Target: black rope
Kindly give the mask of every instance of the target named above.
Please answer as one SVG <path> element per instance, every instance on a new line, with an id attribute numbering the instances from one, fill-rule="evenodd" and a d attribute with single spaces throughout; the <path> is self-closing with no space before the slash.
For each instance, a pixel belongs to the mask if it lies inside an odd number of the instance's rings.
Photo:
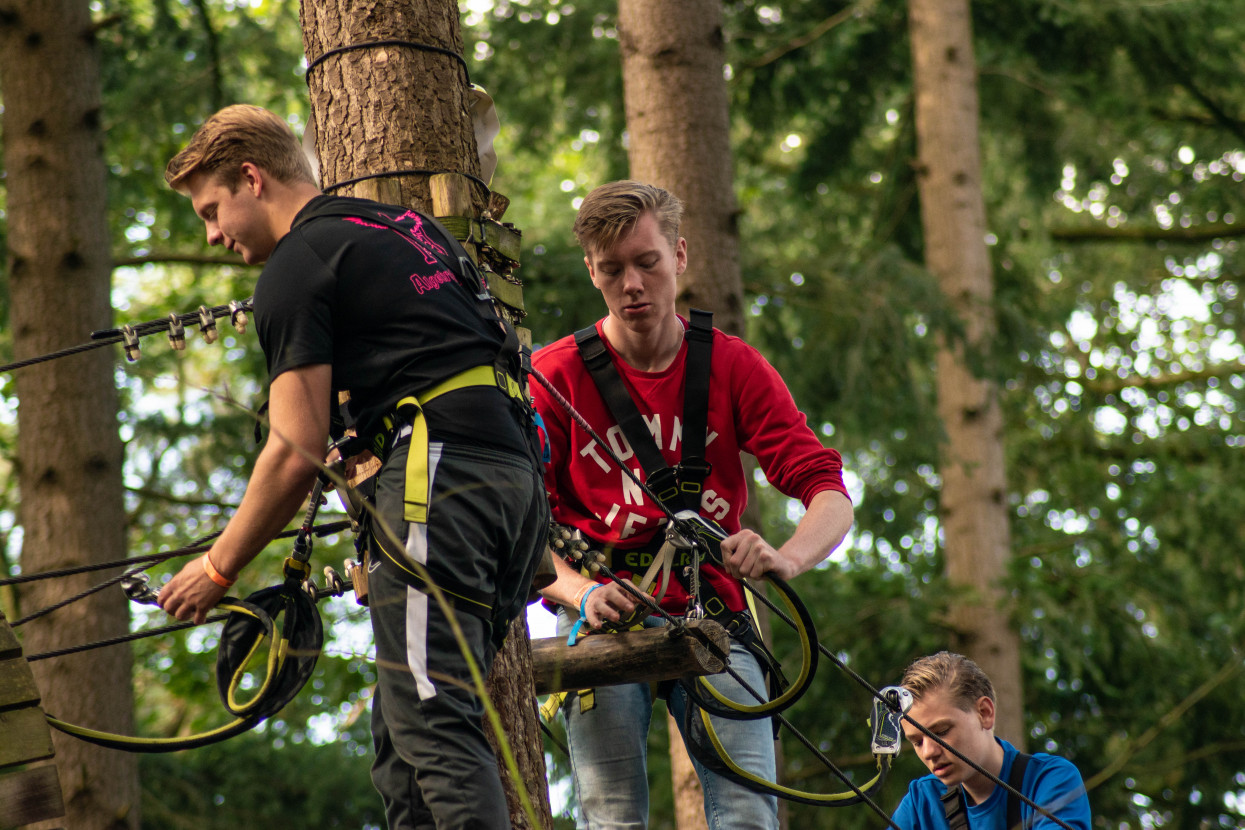
<path id="1" fill-rule="evenodd" d="M 0 579 L 0 587 L 74 575 L 89 572 L 146 563 L 156 563 L 179 556 L 205 552 L 210 546 L 202 543 L 174 550 L 123 559 L 25 575 L 21 575 Z M 314 528 L 315 535 L 322 538 L 350 528 L 351 524 L 349 519 L 325 524 Z M 286 530 L 278 534 L 273 540 L 297 536 L 298 530 Z M 220 531 L 203 538 L 205 542 L 218 536 Z"/>
<path id="2" fill-rule="evenodd" d="M 92 350 L 121 341 L 121 337 L 115 339 L 78 345 L 50 353 L 0 366 L 0 373 L 5 373 L 17 370 L 41 363 Z"/>
<path id="3" fill-rule="evenodd" d="M 402 176 L 432 175 L 448 173 L 464 176 L 480 186 L 486 194 L 491 192 L 487 183 L 473 174 L 450 170 L 412 169 L 401 169 L 386 172 L 367 174 L 337 182 L 326 186 L 322 186 L 321 190 L 326 193 L 367 180 L 379 178 Z"/>
<path id="4" fill-rule="evenodd" d="M 27 662 L 31 662 L 79 653 L 94 649 L 173 632 L 197 626 L 195 622 L 191 621 L 131 633 L 111 638 L 53 651 L 44 652 L 26 657 Z M 226 619 L 227 614 L 219 614 L 208 617 L 203 624 L 211 624 Z"/>
<path id="5" fill-rule="evenodd" d="M 374 41 L 369 41 L 332 48 L 322 53 L 310 62 L 305 73 L 305 80 L 309 82 L 312 70 L 328 58 L 343 53 L 356 50 L 388 46 L 400 46 L 448 56 L 458 61 L 467 76 L 468 84 L 470 84 L 469 70 L 466 60 L 461 54 L 446 48 L 429 44 L 399 39 L 383 39 Z"/>
<path id="6" fill-rule="evenodd" d="M 100 570 L 151 563 L 155 564 L 179 556 L 205 552 L 210 546 L 205 544 L 190 547 L 107 562 L 77 566 L 25 575 L 21 575 L 0 579 L 0 587 L 27 583 L 49 579 L 71 576 Z"/>

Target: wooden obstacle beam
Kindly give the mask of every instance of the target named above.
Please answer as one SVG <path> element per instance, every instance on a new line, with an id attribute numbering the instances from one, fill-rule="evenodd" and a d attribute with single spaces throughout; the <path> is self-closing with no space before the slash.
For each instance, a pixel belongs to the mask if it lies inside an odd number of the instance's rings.
<path id="1" fill-rule="evenodd" d="M 46 762 L 54 756 L 50 728 L 40 704 L 41 698 L 20 644 L 0 610 L 0 830 L 65 816 L 62 793 L 56 766 Z"/>
<path id="2" fill-rule="evenodd" d="M 729 636 L 722 626 L 710 620 L 688 620 L 686 633 L 674 637 L 666 627 L 614 634 L 583 636 L 572 646 L 567 646 L 564 638 L 542 638 L 531 642 L 535 691 L 537 695 L 619 684 L 657 682 L 689 675 L 705 675 L 719 673 L 725 669 L 725 662 L 717 655 L 729 652 Z M 712 649 L 703 642 L 702 636 L 714 644 Z"/>

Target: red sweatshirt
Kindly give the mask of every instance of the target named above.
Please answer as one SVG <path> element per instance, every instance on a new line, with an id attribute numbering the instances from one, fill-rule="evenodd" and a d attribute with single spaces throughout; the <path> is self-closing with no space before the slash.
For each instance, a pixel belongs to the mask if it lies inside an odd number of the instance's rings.
<path id="1" fill-rule="evenodd" d="M 705 481 L 699 512 L 732 534 L 738 531 L 748 495 L 740 451 L 754 454 L 771 485 L 807 506 L 818 492 L 834 489 L 845 494 L 840 453 L 821 445 L 775 369 L 745 341 L 714 329 L 705 454 L 712 469 Z M 532 383 L 536 407 L 545 422 L 551 456 L 545 475 L 554 521 L 580 529 L 599 548 L 633 549 L 646 546 L 666 525 L 666 517 L 571 418 L 540 383 Z M 683 407 L 687 345 L 685 341 L 672 365 L 660 373 L 641 372 L 626 365 L 605 339 L 616 368 L 670 467 L 681 461 Z M 532 362 L 642 481 L 646 476 L 585 368 L 572 335 L 536 351 Z M 732 611 L 743 607 L 742 588 L 718 567 L 706 564 L 703 573 Z M 661 607 L 673 614 L 685 613 L 688 594 L 672 578 Z M 615 552 L 614 571 L 624 578 L 631 575 Z"/>

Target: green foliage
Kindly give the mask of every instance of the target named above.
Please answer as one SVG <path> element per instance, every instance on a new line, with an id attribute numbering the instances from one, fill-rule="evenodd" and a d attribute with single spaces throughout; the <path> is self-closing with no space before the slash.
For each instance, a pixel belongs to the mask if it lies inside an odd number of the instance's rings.
<path id="1" fill-rule="evenodd" d="M 1004 404 L 1014 559 L 1008 585 L 1022 638 L 1029 748 L 1066 753 L 1097 786 L 1090 795 L 1100 827 L 1236 827 L 1245 780 L 1245 719 L 1238 711 L 1245 577 L 1237 551 L 1242 533 L 1242 251 L 1233 231 L 1180 240 L 1174 232 L 1239 225 L 1245 214 L 1239 3 L 1217 0 L 1165 4 L 979 0 L 973 5 L 984 174 L 999 333 L 978 367 L 999 383 Z M 960 334 L 922 262 L 907 21 L 904 4 L 724 1 L 733 146 L 751 338 L 783 373 L 816 430 L 843 452 L 856 503 L 857 528 L 842 552 L 794 584 L 814 613 L 823 643 L 872 685 L 894 683 L 909 660 L 951 642 L 944 615 L 958 600 L 943 579 L 933 358 L 938 340 Z M 514 201 L 506 217 L 524 231 L 527 322 L 541 343 L 588 324 L 602 312 L 570 230 L 577 197 L 627 170 L 615 2 L 604 0 L 502 0 L 466 15 L 472 79 L 494 95 L 503 123 L 494 187 Z M 162 186 L 162 166 L 210 111 L 239 99 L 270 106 L 301 125 L 307 110 L 296 5 L 288 0 L 247 3 L 102 0 L 95 7 L 104 72 L 111 221 L 116 256 L 158 260 L 163 252 L 204 254 L 203 230 L 183 199 Z M 212 748 L 144 762 L 147 824 L 164 827 L 305 823 L 310 826 L 379 824 L 379 800 L 369 791 L 363 707 L 371 681 L 357 615 L 338 601 L 325 609 L 333 656 L 322 659 L 308 690 L 262 732 Z M 119 371 L 134 554 L 180 546 L 220 528 L 236 506 L 256 450 L 252 434 L 266 374 L 252 335 L 225 331 L 233 342 L 210 347 L 192 334 L 181 358 L 153 337 L 140 362 Z M 220 723 L 210 632 L 136 645 L 140 726 L 145 734 L 175 734 Z M 118 324 L 250 296 L 254 270 L 155 263 L 118 270 L 114 298 Z M 873 773 L 866 754 L 868 694 L 826 660 L 814 688 L 790 718 L 860 782 Z M 784 738 L 788 781 L 808 789 L 843 789 L 801 746 Z M 655 827 L 671 826 L 664 728 L 650 730 Z M 790 826 L 876 826 L 870 810 L 791 807 Z M 19 535 L 12 475 L 0 490 L 0 549 L 8 572 Z M 769 487 L 759 491 L 767 536 L 783 540 L 793 525 L 791 506 Z M 892 810 L 921 765 L 906 751 L 881 801 Z M 242 591 L 274 581 L 283 546 L 273 545 Z M 13 458 L 13 399 L 5 378 L 0 458 Z M 316 561 L 335 563 L 351 553 L 344 538 L 317 546 Z M 795 643 L 776 623 L 775 648 L 789 658 Z M 565 764 L 550 746 L 555 781 L 565 780 Z M 7 311 L 7 280 L 0 280 L 0 311 Z"/>
<path id="2" fill-rule="evenodd" d="M 316 746 L 301 740 L 289 740 L 262 733 L 251 733 L 203 749 L 170 755 L 148 755 L 141 758 L 143 828 L 164 830 L 232 830 L 239 827 L 287 827 L 296 825 L 319 828 L 382 829 L 385 825 L 383 807 L 369 779 L 366 758 L 371 748 L 346 742 Z"/>

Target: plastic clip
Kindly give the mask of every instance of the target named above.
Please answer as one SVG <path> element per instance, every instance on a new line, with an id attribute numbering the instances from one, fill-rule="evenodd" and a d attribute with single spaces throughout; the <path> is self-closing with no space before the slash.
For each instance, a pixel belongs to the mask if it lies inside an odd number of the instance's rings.
<path id="1" fill-rule="evenodd" d="M 215 319 L 206 306 L 201 305 L 198 310 L 199 321 L 199 325 L 204 341 L 208 344 L 214 343 L 218 338 L 218 332 Z"/>
<path id="2" fill-rule="evenodd" d="M 175 313 L 170 313 L 169 318 L 169 328 L 168 337 L 172 348 L 176 351 L 184 351 L 186 346 L 185 328 L 179 316 Z"/>
<path id="3" fill-rule="evenodd" d="M 901 725 L 902 717 L 911 707 L 914 701 L 911 692 L 901 686 L 888 686 L 879 691 L 879 696 L 874 698 L 872 715 L 869 720 L 869 724 L 872 729 L 872 751 L 874 755 L 898 755 L 902 744 L 903 733 Z"/>
<path id="4" fill-rule="evenodd" d="M 141 355 L 141 347 L 137 333 L 132 325 L 128 324 L 120 328 L 124 339 L 124 345 L 127 361 L 132 362 L 136 362 Z"/>
<path id="5" fill-rule="evenodd" d="M 231 321 L 240 334 L 244 334 L 246 330 L 248 319 L 241 303 L 237 299 L 229 302 L 229 306 Z"/>

